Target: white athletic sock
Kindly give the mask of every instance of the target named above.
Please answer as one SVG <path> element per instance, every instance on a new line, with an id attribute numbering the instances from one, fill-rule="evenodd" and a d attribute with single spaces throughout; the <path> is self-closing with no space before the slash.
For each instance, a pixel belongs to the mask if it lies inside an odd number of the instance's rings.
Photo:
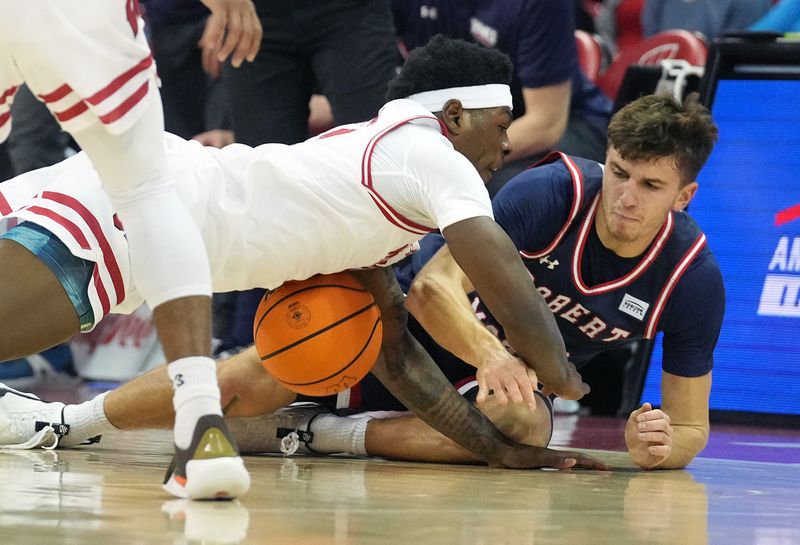
<path id="1" fill-rule="evenodd" d="M 222 415 L 220 403 L 220 391 L 217 381 L 215 361 L 208 357 L 194 356 L 176 360 L 168 365 L 167 370 L 173 385 L 173 404 L 175 411 L 175 418 L 174 437 L 176 446 L 182 449 L 188 448 L 191 442 L 196 423 L 200 417 L 210 414 Z"/>
<path id="2" fill-rule="evenodd" d="M 107 392 L 105 392 L 88 401 L 78 404 L 66 405 L 63 410 L 64 422 L 70 426 L 69 433 L 60 439 L 59 444 L 66 447 L 76 446 L 91 438 L 116 429 L 107 419 L 104 409 L 104 402 Z"/>
<path id="3" fill-rule="evenodd" d="M 365 445 L 366 431 L 368 424 L 372 417 L 360 415 L 356 417 L 341 417 L 330 414 L 323 414 L 313 419 L 310 425 L 310 430 L 314 435 L 313 439 L 309 446 L 313 451 L 321 453 L 343 453 L 361 456 L 368 456 Z"/>

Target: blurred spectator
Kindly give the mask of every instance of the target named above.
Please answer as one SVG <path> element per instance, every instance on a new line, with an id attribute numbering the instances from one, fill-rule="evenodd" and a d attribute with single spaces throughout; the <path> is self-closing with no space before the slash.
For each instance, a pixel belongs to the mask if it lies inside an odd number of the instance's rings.
<path id="1" fill-rule="evenodd" d="M 210 51 L 201 47 L 200 43 L 210 11 L 198 0 L 141 0 L 145 13 L 148 35 L 161 82 L 160 92 L 164 111 L 165 130 L 188 139 L 204 133 L 200 139 L 204 144 L 216 146 L 230 142 L 232 135 L 227 138 L 216 132 L 209 134 L 205 131 L 229 129 L 230 125 L 221 86 L 217 84 L 221 68 L 221 64 Z"/>
<path id="2" fill-rule="evenodd" d="M 469 2 L 457 0 L 393 0 L 393 9 L 398 35 L 408 50 L 424 44 L 435 34 L 443 34 L 498 48 L 511 57 L 515 70 L 512 81 L 515 119 L 508 132 L 513 147 L 505 167 L 495 175 L 489 185 L 490 192 L 495 193 L 508 179 L 554 148 L 576 155 L 601 161 L 605 155 L 605 131 L 611 106 L 610 101 L 580 73 L 574 35 L 575 28 L 573 3 L 562 0 L 476 0 Z"/>
<path id="3" fill-rule="evenodd" d="M 641 21 L 641 16 L 644 0 L 604 0 L 598 9 L 595 19 L 596 32 L 601 36 L 603 43 L 608 49 L 609 53 L 613 56 L 618 51 L 634 44 L 642 40 L 643 36 Z"/>
<path id="4" fill-rule="evenodd" d="M 11 109 L 14 122 L 11 132 L 6 143 L 8 155 L 13 169 L 12 176 L 55 164 L 63 160 L 70 154 L 74 153 L 77 148 L 69 134 L 63 131 L 46 106 L 33 95 L 26 85 L 21 85 L 15 96 Z"/>
<path id="5" fill-rule="evenodd" d="M 399 62 L 389 0 L 253 0 L 263 28 L 262 46 L 254 61 L 235 69 L 228 62 L 223 69 L 223 83 L 230 110 L 232 127 L 237 141 L 253 146 L 271 142 L 291 144 L 305 140 L 309 136 L 310 98 L 317 92 L 326 97 L 335 124 L 365 121 L 374 116 L 383 104 L 388 82 L 394 75 Z M 221 337 L 222 344 L 217 350 L 228 351 L 252 343 L 252 323 L 263 289 L 235 294 L 228 330 Z M 317 131 L 327 123 L 313 117 Z M 325 101 L 315 100 L 325 109 Z"/>
<path id="6" fill-rule="evenodd" d="M 709 40 L 724 32 L 744 29 L 756 21 L 768 11 L 772 4 L 771 0 L 645 0 L 642 16 L 642 27 L 646 38 L 664 30 L 681 29 L 700 32 Z"/>
<path id="7" fill-rule="evenodd" d="M 800 0 L 780 0 L 760 19 L 748 28 L 748 30 L 759 31 L 771 31 L 784 33 L 791 32 L 800 32 Z"/>

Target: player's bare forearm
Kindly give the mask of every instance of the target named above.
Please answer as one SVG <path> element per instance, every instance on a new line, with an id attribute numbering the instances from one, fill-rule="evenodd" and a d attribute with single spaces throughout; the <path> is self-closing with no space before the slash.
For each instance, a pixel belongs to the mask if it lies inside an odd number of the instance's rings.
<path id="1" fill-rule="evenodd" d="M 503 436 L 490 420 L 464 400 L 449 383 L 430 357 L 407 330 L 407 316 L 402 293 L 392 271 L 379 269 L 355 273 L 373 295 L 380 309 L 383 328 L 383 339 L 381 353 L 372 371 L 393 394 L 424 421 L 492 466 L 520 468 L 553 467 L 563 469 L 574 467 L 605 469 L 605 464 L 584 454 L 557 451 L 515 443 Z"/>
<path id="2" fill-rule="evenodd" d="M 405 301 L 406 307 L 438 344 L 465 362 L 479 369 L 487 356 L 505 349 L 500 340 L 485 327 L 476 317 L 468 298 L 464 284 L 471 285 L 465 275 L 453 260 L 448 248 L 444 245 L 416 276 L 410 288 Z"/>
<path id="3" fill-rule="evenodd" d="M 552 314 L 535 287 L 512 242 L 501 228 L 488 217 L 480 217 L 459 222 L 445 229 L 444 234 L 453 257 L 471 281 L 488 307 L 504 328 L 507 340 L 520 357 L 535 369 L 542 383 L 549 386 L 561 385 L 568 381 L 569 368 L 564 343 Z"/>
<path id="4" fill-rule="evenodd" d="M 375 270 L 355 273 L 373 294 L 380 308 L 383 325 L 383 342 L 381 354 L 372 371 L 391 392 L 424 421 L 474 453 L 481 459 L 491 463 L 496 456 L 496 449 L 503 444 L 510 444 L 488 419 L 470 405 L 458 394 L 427 353 L 406 329 L 407 316 L 402 293 L 391 270 Z"/>
<path id="5" fill-rule="evenodd" d="M 373 372 L 387 388 L 422 420 L 490 464 L 499 463 L 499 447 L 511 444 L 489 420 L 462 398 L 448 381 L 421 346 L 407 333 L 407 338 L 386 346 Z"/>

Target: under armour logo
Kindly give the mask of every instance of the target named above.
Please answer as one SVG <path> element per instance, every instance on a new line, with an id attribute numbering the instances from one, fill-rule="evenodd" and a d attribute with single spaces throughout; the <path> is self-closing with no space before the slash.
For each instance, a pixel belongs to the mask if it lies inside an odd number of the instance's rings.
<path id="1" fill-rule="evenodd" d="M 557 259 L 553 261 L 549 261 L 549 255 L 546 256 L 539 259 L 539 264 L 545 264 L 546 262 L 548 270 L 553 270 L 555 267 L 559 265 L 559 261 Z"/>

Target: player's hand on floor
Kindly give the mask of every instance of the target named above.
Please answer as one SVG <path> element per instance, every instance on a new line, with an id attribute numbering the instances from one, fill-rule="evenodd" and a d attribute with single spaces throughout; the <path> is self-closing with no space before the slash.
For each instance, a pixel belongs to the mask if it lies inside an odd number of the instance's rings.
<path id="1" fill-rule="evenodd" d="M 485 403 L 489 394 L 493 394 L 496 402 L 501 404 L 512 403 L 528 405 L 531 409 L 535 409 L 536 403 L 533 392 L 537 386 L 537 380 L 535 372 L 527 366 L 522 360 L 504 350 L 490 359 L 485 360 L 481 367 L 477 370 L 476 377 L 479 387 L 477 398 L 478 403 Z"/>
<path id="2" fill-rule="evenodd" d="M 566 451 L 557 451 L 552 449 L 519 444 L 501 450 L 497 460 L 490 461 L 489 465 L 493 467 L 501 467 L 513 469 L 554 468 L 562 470 L 576 468 L 599 470 L 609 470 L 608 466 L 600 460 L 582 453 Z"/>
<path id="3" fill-rule="evenodd" d="M 232 55 L 231 62 L 234 67 L 239 67 L 244 60 L 253 61 L 261 45 L 262 27 L 254 6 L 251 0 L 201 0 L 212 11 L 210 15 L 200 42 L 203 48 L 217 53 L 217 59 L 222 62 Z"/>
<path id="4" fill-rule="evenodd" d="M 562 398 L 572 400 L 579 400 L 590 391 L 589 385 L 585 383 L 573 363 L 568 361 L 567 366 L 558 382 L 545 380 L 542 376 L 540 379 L 544 384 L 542 391 L 545 395 L 549 395 L 554 394 Z"/>
<path id="5" fill-rule="evenodd" d="M 671 453 L 673 432 L 668 414 L 659 409 L 654 409 L 650 403 L 644 403 L 640 408 L 633 411 L 630 415 L 625 428 L 625 439 L 631 460 L 639 466 L 647 469 L 655 467 L 668 458 Z"/>

